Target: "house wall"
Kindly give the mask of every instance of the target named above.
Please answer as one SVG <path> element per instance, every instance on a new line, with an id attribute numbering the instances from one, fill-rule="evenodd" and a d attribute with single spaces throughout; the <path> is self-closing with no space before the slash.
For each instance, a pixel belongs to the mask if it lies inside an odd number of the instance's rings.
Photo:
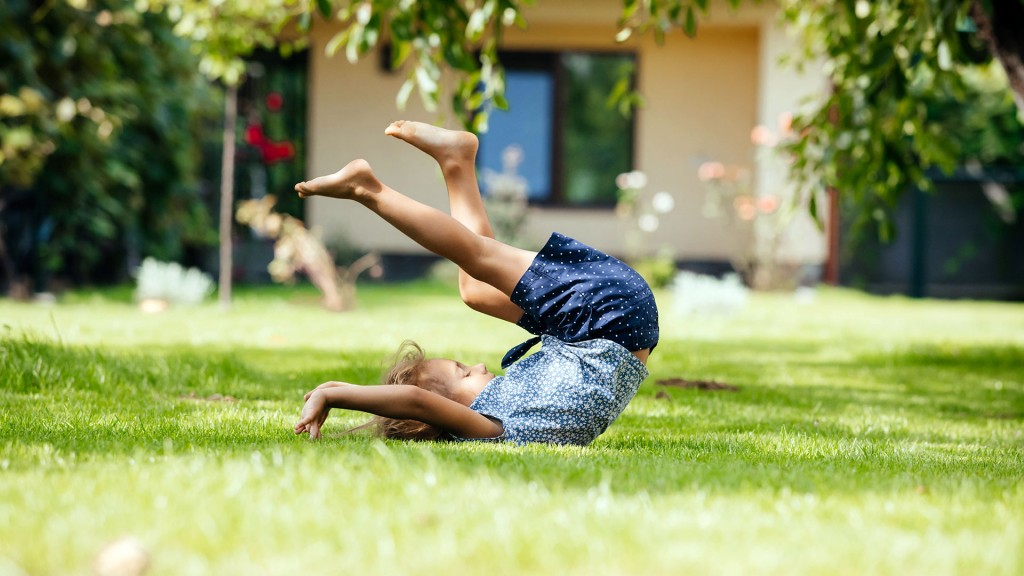
<path id="1" fill-rule="evenodd" d="M 651 238 L 651 247 L 669 246 L 679 260 L 726 261 L 751 244 L 750 231 L 701 215 L 706 190 L 696 176 L 700 163 L 710 160 L 755 168 L 759 161 L 749 140 L 752 127 L 789 105 L 796 96 L 786 88 L 793 80 L 783 77 L 769 61 L 785 46 L 785 36 L 769 29 L 772 11 L 761 8 L 735 13 L 715 6 L 712 19 L 704 22 L 695 40 L 676 33 L 659 47 L 650 36 L 625 46 L 613 43 L 619 0 L 545 0 L 527 10 L 528 30 L 509 30 L 504 47 L 510 49 L 636 50 L 639 62 L 638 85 L 649 104 L 637 113 L 635 164 L 648 175 L 650 191 L 666 191 L 674 195 L 677 204 Z M 409 146 L 383 136 L 383 130 L 392 119 L 405 118 L 433 122 L 444 120 L 424 110 L 414 95 L 405 111 L 396 111 L 394 99 L 405 75 L 383 71 L 375 57 L 350 65 L 341 54 L 328 58 L 323 48 L 336 30 L 323 26 L 315 30 L 311 47 L 308 169 L 311 176 L 331 172 L 353 158 L 366 157 L 384 182 L 424 202 L 444 210 L 447 203 L 441 176 L 429 158 Z M 315 197 L 307 201 L 307 220 L 322 229 L 327 239 L 342 238 L 353 244 L 386 252 L 419 253 L 423 250 L 361 207 Z M 609 209 L 531 209 L 527 236 L 541 243 L 550 231 L 559 230 L 614 254 L 623 254 L 626 226 Z M 781 177 L 778 170 L 756 170 L 758 186 L 773 186 Z M 822 260 L 823 249 L 799 256 Z M 802 238 L 795 245 L 815 244 Z M 450 118 L 442 124 L 455 127 Z"/>
<path id="2" fill-rule="evenodd" d="M 761 26 L 760 45 L 761 84 L 758 93 L 758 124 L 767 127 L 778 135 L 783 131 L 779 124 L 783 114 L 794 114 L 808 109 L 814 102 L 814 95 L 824 95 L 828 87 L 823 75 L 814 71 L 821 70 L 821 65 L 807 65 L 805 73 L 800 73 L 792 66 L 779 64 L 779 59 L 794 48 L 796 40 L 772 15 L 766 15 Z M 781 238 L 777 256 L 782 262 L 820 264 L 827 259 L 826 234 L 806 211 L 799 211 L 794 214 Z M 788 165 L 784 157 L 766 150 L 757 154 L 756 177 L 758 192 L 763 195 L 773 195 L 781 198 L 785 206 L 797 192 L 787 177 Z M 826 206 L 825 198 L 821 195 L 818 206 Z"/>
<path id="3" fill-rule="evenodd" d="M 638 115 L 638 167 L 649 175 L 651 189 L 669 191 L 676 198 L 676 206 L 654 235 L 654 243 L 671 245 L 681 260 L 727 260 L 750 242 L 749 232 L 723 220 L 709 219 L 702 214 L 707 190 L 696 176 L 702 162 L 719 161 L 725 164 L 750 166 L 753 160 L 749 137 L 751 128 L 757 122 L 758 50 L 758 29 L 750 27 L 706 28 L 701 30 L 696 41 L 676 35 L 659 48 L 650 38 L 641 47 L 640 88 L 649 103 Z"/>

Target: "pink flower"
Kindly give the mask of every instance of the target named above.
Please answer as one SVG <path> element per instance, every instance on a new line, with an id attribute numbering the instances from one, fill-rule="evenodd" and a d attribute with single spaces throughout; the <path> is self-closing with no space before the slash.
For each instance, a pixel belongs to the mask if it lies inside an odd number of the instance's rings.
<path id="1" fill-rule="evenodd" d="M 794 118 L 792 113 L 788 112 L 785 112 L 779 115 L 778 124 L 779 130 L 782 135 L 786 135 L 790 134 L 792 130 L 792 126 Z"/>
<path id="2" fill-rule="evenodd" d="M 758 146 L 772 146 L 775 142 L 775 137 L 769 128 L 763 125 L 758 125 L 751 131 L 751 139 L 752 143 Z"/>
<path id="3" fill-rule="evenodd" d="M 753 220 L 757 213 L 757 208 L 754 201 L 750 196 L 743 195 L 735 198 L 733 202 L 733 206 L 740 219 L 745 220 Z"/>
<path id="4" fill-rule="evenodd" d="M 778 199 L 774 196 L 769 195 L 758 198 L 757 203 L 757 207 L 760 212 L 768 214 L 775 212 L 779 205 Z"/>
<path id="5" fill-rule="evenodd" d="M 698 169 L 698 178 L 702 181 L 706 182 L 712 180 L 722 178 L 726 172 L 723 164 L 719 162 L 703 162 Z"/>

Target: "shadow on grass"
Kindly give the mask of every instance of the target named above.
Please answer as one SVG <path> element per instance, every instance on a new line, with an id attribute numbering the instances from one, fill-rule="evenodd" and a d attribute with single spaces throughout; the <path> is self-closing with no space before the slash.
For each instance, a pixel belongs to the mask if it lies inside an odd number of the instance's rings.
<path id="1" fill-rule="evenodd" d="M 843 383 L 838 386 L 788 386 L 776 388 L 786 391 L 789 406 L 808 410 L 825 405 L 875 408 L 894 414 L 903 413 L 955 421 L 1007 420 L 1021 422 L 1024 417 L 1024 348 L 983 346 L 973 347 L 917 346 L 907 350 L 886 354 L 864 354 L 849 362 L 794 362 L 789 367 L 792 371 L 813 374 L 815 381 Z"/>
<path id="2" fill-rule="evenodd" d="M 175 347 L 156 349 L 150 347 L 144 352 L 109 351 L 27 339 L 0 339 L 0 370 L 5 376 L 0 390 L 21 394 L 42 394 L 68 392 L 95 392 L 128 401 L 141 392 L 172 396 L 189 395 L 204 397 L 216 394 L 254 400 L 293 400 L 323 381 L 346 378 L 358 382 L 373 382 L 380 378 L 380 358 L 373 354 L 350 354 L 319 351 L 246 349 L 216 350 Z"/>
<path id="3" fill-rule="evenodd" d="M 742 387 L 737 393 L 670 390 L 667 400 L 653 398 L 656 388 L 647 383 L 632 408 L 590 448 L 524 447 L 442 443 L 416 444 L 389 442 L 382 445 L 414 467 L 435 461 L 470 474 L 482 471 L 498 477 L 578 489 L 606 483 L 614 490 L 629 493 L 698 489 L 720 491 L 757 489 L 890 491 L 951 488 L 967 483 L 995 491 L 1016 486 L 1024 467 L 1024 443 L 1018 434 L 1024 414 L 1023 350 L 1009 347 L 919 347 L 895 354 L 862 356 L 846 363 L 800 357 L 798 347 L 788 350 L 784 364 L 795 380 L 807 379 L 821 384 L 780 385 L 763 376 L 778 369 L 778 354 L 763 365 L 751 364 L 727 380 Z M 2 417 L 0 436 L 5 457 L 26 466 L 39 461 L 43 452 L 99 457 L 141 453 L 153 456 L 194 452 L 208 454 L 285 448 L 289 453 L 313 451 L 321 457 L 378 459 L 381 441 L 363 436 L 337 436 L 344 425 L 332 421 L 335 435 L 314 446 L 294 437 L 288 427 L 300 408 L 302 392 L 327 379 L 375 382 L 388 352 L 351 354 L 298 350 L 148 350 L 144 353 L 111 352 L 22 339 L 0 341 Z M 993 433 L 990 420 L 1003 426 Z"/>

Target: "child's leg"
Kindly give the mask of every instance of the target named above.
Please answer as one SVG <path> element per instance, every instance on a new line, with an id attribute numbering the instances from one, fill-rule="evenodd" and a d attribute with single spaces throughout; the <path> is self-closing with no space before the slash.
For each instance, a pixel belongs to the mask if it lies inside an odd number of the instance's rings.
<path id="1" fill-rule="evenodd" d="M 449 195 L 451 215 L 468 228 L 479 235 L 494 238 L 493 232 L 482 201 L 476 178 L 475 163 L 478 146 L 478 138 L 470 132 L 449 130 L 420 122 L 408 121 L 398 121 L 393 123 L 385 130 L 386 134 L 407 142 L 429 155 L 437 161 L 444 176 Z"/>
<path id="2" fill-rule="evenodd" d="M 478 139 L 470 132 L 448 130 L 428 124 L 410 121 L 393 122 L 384 133 L 411 144 L 434 158 L 442 170 L 449 196 L 451 216 L 478 235 L 494 239 L 494 234 L 483 203 L 477 181 L 475 167 Z M 476 279 L 460 268 L 459 279 L 460 293 L 465 303 L 475 310 L 515 323 L 522 317 L 522 310 L 510 301 L 507 295 L 488 284 Z"/>
<path id="3" fill-rule="evenodd" d="M 336 173 L 297 184 L 295 189 L 301 197 L 316 195 L 355 200 L 373 211 L 426 249 L 450 260 L 473 277 L 492 286 L 508 297 L 532 262 L 535 253 L 510 246 L 488 237 L 477 234 L 450 216 L 403 195 L 378 180 L 365 160 L 355 160 Z"/>

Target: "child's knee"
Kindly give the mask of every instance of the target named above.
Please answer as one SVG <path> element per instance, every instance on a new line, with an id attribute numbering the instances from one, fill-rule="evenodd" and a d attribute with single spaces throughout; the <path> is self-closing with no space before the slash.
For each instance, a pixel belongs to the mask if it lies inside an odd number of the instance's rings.
<path id="1" fill-rule="evenodd" d="M 486 296 L 480 286 L 480 282 L 468 277 L 464 275 L 460 279 L 459 285 L 460 295 L 463 302 L 469 307 L 474 310 L 479 311 L 486 305 Z"/>

